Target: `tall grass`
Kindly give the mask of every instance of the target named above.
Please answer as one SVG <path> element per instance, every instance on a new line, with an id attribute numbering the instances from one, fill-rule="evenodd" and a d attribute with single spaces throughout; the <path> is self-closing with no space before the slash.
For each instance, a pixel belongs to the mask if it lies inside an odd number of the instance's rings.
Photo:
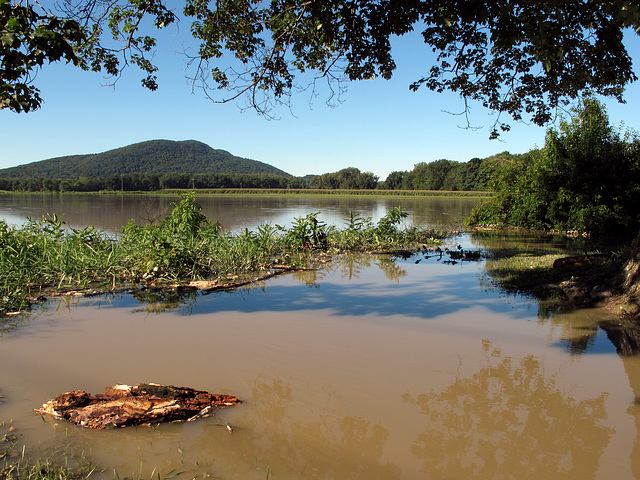
<path id="1" fill-rule="evenodd" d="M 84 479 L 89 478 L 95 469 L 86 459 L 83 454 L 79 457 L 71 455 L 65 450 L 50 452 L 51 459 L 32 459 L 30 454 L 27 454 L 25 444 L 21 448 L 17 442 L 18 437 L 13 426 L 2 421 L 0 425 L 0 479 L 13 480 L 61 480 Z"/>
<path id="2" fill-rule="evenodd" d="M 0 305 L 0 312 L 19 309 L 31 302 L 31 296 L 38 296 L 43 288 L 63 289 L 68 287 L 83 288 L 91 284 L 115 283 L 118 276 L 119 262 L 117 258 L 118 246 L 93 228 L 77 229 L 66 229 L 63 222 L 57 216 L 50 216 L 37 221 L 31 220 L 22 228 L 9 227 L 4 221 L 0 221 Z"/>
<path id="3" fill-rule="evenodd" d="M 21 459 L 15 461 L 11 461 L 4 459 L 2 464 L 0 464 L 0 478 L 10 480 L 67 480 L 84 479 L 89 478 L 93 470 L 90 465 L 75 468 L 63 465 L 58 465 L 49 461 L 36 460 L 32 462 Z"/>
<path id="4" fill-rule="evenodd" d="M 68 228 L 56 215 L 30 221 L 22 227 L 11 227 L 0 220 L 0 313 L 17 311 L 32 304 L 41 294 L 54 290 L 94 288 L 104 290 L 124 285 L 220 278 L 229 275 L 269 270 L 273 264 L 299 266 L 307 264 L 313 253 L 401 249 L 424 243 L 435 243 L 445 235 L 433 230 L 414 227 L 399 228 L 407 214 L 398 207 L 391 210 L 378 222 L 352 214 L 343 227 L 329 226 L 317 219 L 317 213 L 295 219 L 291 228 L 264 224 L 251 231 L 247 229 L 236 235 L 223 232 L 218 222 L 207 220 L 193 194 L 183 194 L 181 202 L 172 204 L 173 210 L 156 225 L 137 225 L 132 222 L 125 226 L 118 239 L 113 239 L 92 227 L 81 229 Z"/>

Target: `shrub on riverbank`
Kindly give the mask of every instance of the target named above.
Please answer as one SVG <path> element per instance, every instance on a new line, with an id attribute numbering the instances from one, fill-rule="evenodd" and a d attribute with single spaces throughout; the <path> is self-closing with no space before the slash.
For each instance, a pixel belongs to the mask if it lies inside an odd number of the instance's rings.
<path id="1" fill-rule="evenodd" d="M 24 227 L 11 227 L 0 221 L 0 268 L 3 273 L 0 283 L 0 312 L 17 311 L 33 302 L 45 291 L 92 288 L 106 290 L 122 285 L 169 281 L 175 282 L 219 278 L 232 274 L 267 271 L 273 263 L 291 266 L 305 265 L 313 251 L 338 252 L 360 250 L 392 250 L 422 243 L 434 243 L 443 236 L 433 230 L 414 227 L 401 228 L 400 224 L 407 215 L 399 208 L 394 208 L 378 222 L 352 215 L 344 229 L 327 225 L 317 219 L 317 213 L 297 218 L 291 228 L 265 224 L 252 231 L 246 230 L 236 235 L 223 232 L 218 222 L 208 220 L 192 194 L 186 194 L 167 216 L 157 224 L 140 226 L 129 222 L 118 239 L 113 239 L 91 227 L 71 230 L 55 215 L 38 221 L 30 220 Z"/>
<path id="2" fill-rule="evenodd" d="M 640 217 L 638 209 L 640 202 L 640 137 L 630 130 L 622 134 L 610 125 L 604 106 L 594 99 L 585 99 L 582 107 L 574 110 L 575 116 L 569 121 L 560 122 L 560 131 L 548 130 L 544 148 L 518 157 L 497 158 L 489 184 L 497 192 L 495 197 L 475 208 L 469 220 L 469 224 L 498 224 L 536 229 L 568 230 L 601 235 L 621 234 L 634 235 L 640 227 Z"/>

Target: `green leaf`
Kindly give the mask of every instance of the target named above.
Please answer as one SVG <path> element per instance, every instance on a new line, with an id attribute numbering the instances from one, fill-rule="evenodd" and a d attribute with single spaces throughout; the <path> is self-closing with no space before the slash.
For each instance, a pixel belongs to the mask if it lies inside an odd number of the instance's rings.
<path id="1" fill-rule="evenodd" d="M 11 32 L 5 32 L 2 36 L 1 41 L 2 45 L 8 47 L 12 46 L 14 41 L 14 34 Z"/>
<path id="2" fill-rule="evenodd" d="M 8 30 L 15 31 L 19 27 L 20 23 L 20 22 L 17 18 L 13 17 L 14 18 L 9 18 L 9 19 L 6 24 Z"/>

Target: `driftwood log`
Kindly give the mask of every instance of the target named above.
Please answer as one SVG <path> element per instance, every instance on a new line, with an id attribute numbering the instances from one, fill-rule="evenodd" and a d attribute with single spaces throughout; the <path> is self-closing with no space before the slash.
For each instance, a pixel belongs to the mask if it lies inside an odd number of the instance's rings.
<path id="1" fill-rule="evenodd" d="M 42 408 L 34 410 L 39 413 L 70 421 L 75 424 L 89 428 L 100 429 L 108 427 L 121 427 L 183 420 L 192 421 L 212 414 L 214 410 L 241 403 L 235 396 L 214 394 L 185 387 L 179 387 L 149 383 L 141 383 L 134 386 L 120 385 L 106 388 L 105 394 L 92 395 L 84 391 L 73 391 L 64 393 L 43 404 Z"/>

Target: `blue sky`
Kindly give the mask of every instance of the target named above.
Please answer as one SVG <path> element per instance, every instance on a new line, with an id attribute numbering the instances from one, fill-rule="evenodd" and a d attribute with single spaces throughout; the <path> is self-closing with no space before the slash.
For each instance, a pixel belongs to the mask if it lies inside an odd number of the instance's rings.
<path id="1" fill-rule="evenodd" d="M 484 157 L 507 150 L 513 153 L 521 153 L 543 145 L 546 129 L 532 125 L 510 123 L 513 128 L 498 141 L 488 139 L 493 117 L 479 105 L 472 105 L 471 120 L 480 130 L 463 129 L 464 119 L 446 112 L 460 112 L 463 106 L 461 99 L 453 93 L 438 94 L 425 90 L 409 92 L 409 84 L 428 69 L 430 54 L 415 35 L 397 39 L 394 43 L 394 53 L 398 69 L 391 81 L 377 80 L 350 83 L 342 105 L 332 108 L 327 107 L 322 96 L 310 105 L 306 94 L 295 96 L 292 113 L 285 109 L 276 112 L 280 120 L 268 120 L 252 111 L 241 111 L 236 104 L 214 104 L 197 91 L 193 93 L 184 76 L 184 59 L 173 52 L 181 49 L 182 38 L 173 31 L 166 32 L 160 43 L 155 62 L 160 66 L 158 91 L 150 92 L 140 86 L 141 73 L 133 69 L 128 69 L 115 87 L 102 86 L 109 82 L 99 73 L 83 72 L 68 65 L 54 64 L 45 67 L 38 75 L 36 83 L 46 101 L 40 110 L 26 114 L 17 114 L 4 110 L 0 111 L 0 128 L 1 134 L 0 169 L 64 155 L 96 153 L 151 139 L 197 140 L 240 156 L 268 163 L 296 176 L 332 172 L 347 167 L 356 167 L 363 171 L 370 171 L 384 179 L 390 171 L 412 169 L 415 164 L 444 158 L 464 162 L 474 157 Z M 612 122 L 640 130 L 640 85 L 636 81 L 626 93 L 627 104 L 621 105 L 614 101 L 605 101 Z M 631 39 L 630 52 L 638 51 L 640 43 L 635 35 Z"/>

